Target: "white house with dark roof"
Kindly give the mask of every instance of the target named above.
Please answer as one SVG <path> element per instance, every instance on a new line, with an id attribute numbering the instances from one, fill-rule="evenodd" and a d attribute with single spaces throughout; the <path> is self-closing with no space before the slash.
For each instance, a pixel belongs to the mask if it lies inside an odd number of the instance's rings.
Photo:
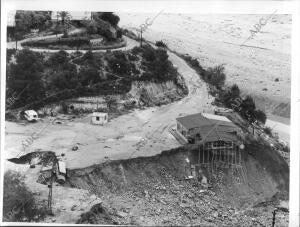
<path id="1" fill-rule="evenodd" d="M 177 125 L 177 131 L 183 136 L 191 143 L 211 142 L 217 146 L 217 144 L 232 143 L 236 143 L 239 141 L 238 137 L 240 130 L 238 126 L 233 123 L 227 118 L 223 116 L 216 115 L 205 113 L 199 113 L 181 117 L 176 119 Z M 223 142 L 217 142 L 221 140 Z"/>

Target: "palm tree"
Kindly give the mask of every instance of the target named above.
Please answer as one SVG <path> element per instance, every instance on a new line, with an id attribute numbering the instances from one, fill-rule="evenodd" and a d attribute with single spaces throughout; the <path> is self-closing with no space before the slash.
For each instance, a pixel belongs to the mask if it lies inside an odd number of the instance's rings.
<path id="1" fill-rule="evenodd" d="M 58 11 L 57 14 L 57 18 L 60 18 L 61 19 L 63 26 L 65 23 L 65 21 L 69 21 L 71 18 L 70 14 L 68 13 L 70 12 L 64 11 Z"/>

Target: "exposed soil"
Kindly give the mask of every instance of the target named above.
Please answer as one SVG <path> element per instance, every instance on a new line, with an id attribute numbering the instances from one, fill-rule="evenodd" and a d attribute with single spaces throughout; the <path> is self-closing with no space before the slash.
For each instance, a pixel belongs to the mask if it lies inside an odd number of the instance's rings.
<path id="1" fill-rule="evenodd" d="M 186 170 L 185 158 L 189 157 L 193 164 L 197 155 L 197 151 L 185 148 L 179 148 L 163 152 L 157 156 L 114 161 L 82 169 L 70 170 L 68 174 L 68 186 L 85 189 L 94 193 L 101 198 L 102 204 L 114 222 L 121 224 L 156 225 L 211 225 L 215 226 L 226 225 L 235 226 L 240 225 L 245 226 L 270 225 L 272 221 L 272 212 L 279 203 L 288 199 L 289 171 L 288 165 L 278 153 L 269 147 L 259 144 L 246 146 L 244 155 L 243 174 L 241 170 L 219 169 L 212 174 L 207 169 L 203 169 L 212 188 L 208 189 L 195 180 L 185 180 Z M 94 214 L 94 218 L 85 214 L 80 219 L 80 223 L 88 223 L 108 224 L 112 222 L 105 222 L 103 218 L 97 219 L 99 213 L 90 211 L 90 215 Z M 277 223 L 286 224 L 289 216 L 281 212 L 277 218 Z"/>

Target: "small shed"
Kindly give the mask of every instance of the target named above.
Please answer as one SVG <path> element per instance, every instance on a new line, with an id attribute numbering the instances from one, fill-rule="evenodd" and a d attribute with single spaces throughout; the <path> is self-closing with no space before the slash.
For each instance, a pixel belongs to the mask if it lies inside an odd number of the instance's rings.
<path id="1" fill-rule="evenodd" d="M 99 125 L 103 125 L 107 123 L 108 121 L 108 115 L 107 113 L 99 112 L 95 112 L 92 114 L 92 118 L 91 123 L 94 124 Z"/>
<path id="2" fill-rule="evenodd" d="M 24 112 L 24 116 L 27 120 L 31 122 L 33 121 L 37 121 L 39 119 L 38 116 L 37 112 L 33 110 L 27 110 L 25 111 Z"/>

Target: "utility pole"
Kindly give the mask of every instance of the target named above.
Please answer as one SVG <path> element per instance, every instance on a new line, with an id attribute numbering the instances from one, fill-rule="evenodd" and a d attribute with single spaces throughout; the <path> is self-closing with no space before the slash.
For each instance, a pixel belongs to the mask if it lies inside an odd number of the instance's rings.
<path id="1" fill-rule="evenodd" d="M 56 174 L 56 162 L 54 162 L 52 168 L 50 181 L 48 185 L 49 190 L 48 197 L 48 211 L 50 215 L 53 215 L 52 208 L 52 197 L 53 181 L 55 180 Z"/>
<path id="2" fill-rule="evenodd" d="M 140 47 L 142 47 L 142 35 L 143 31 L 141 26 L 140 35 Z"/>
<path id="3" fill-rule="evenodd" d="M 276 215 L 276 210 L 277 212 L 276 208 L 272 213 L 273 213 L 272 223 L 272 227 L 276 226 L 275 225 Z"/>

